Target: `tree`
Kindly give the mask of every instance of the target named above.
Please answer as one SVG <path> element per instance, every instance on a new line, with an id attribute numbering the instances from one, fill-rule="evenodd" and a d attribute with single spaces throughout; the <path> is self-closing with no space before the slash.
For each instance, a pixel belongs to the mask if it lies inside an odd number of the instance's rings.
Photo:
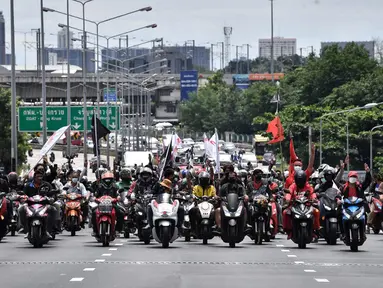
<path id="1" fill-rule="evenodd" d="M 1 161 L 5 168 L 5 171 L 10 171 L 11 163 L 11 93 L 10 89 L 6 89 L 0 88 L 0 115 L 2 115 L 0 122 L 0 133 L 1 137 L 0 144 L 0 157 Z M 23 163 L 26 163 L 27 157 L 26 153 L 30 147 L 27 142 L 27 135 L 24 133 L 18 133 L 18 163 L 20 168 Z"/>

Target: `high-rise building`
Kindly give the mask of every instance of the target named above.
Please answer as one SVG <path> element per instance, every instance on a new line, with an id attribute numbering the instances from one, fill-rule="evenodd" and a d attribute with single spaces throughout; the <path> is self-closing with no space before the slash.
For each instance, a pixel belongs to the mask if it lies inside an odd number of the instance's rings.
<path id="1" fill-rule="evenodd" d="M 5 21 L 2 10 L 1 12 L 0 10 L 0 65 L 2 65 L 6 64 L 6 47 L 5 30 Z"/>
<path id="2" fill-rule="evenodd" d="M 45 63 L 52 65 L 53 64 L 59 65 L 67 62 L 67 48 L 45 48 Z M 78 66 L 82 68 L 83 51 L 82 49 L 70 49 L 69 60 L 69 64 Z M 95 73 L 95 65 L 94 61 L 95 57 L 95 51 L 87 48 L 86 55 L 86 71 L 89 73 Z"/>
<path id="3" fill-rule="evenodd" d="M 373 41 L 354 41 L 354 43 L 360 46 L 363 46 L 368 52 L 370 57 L 373 58 L 374 58 L 375 54 L 375 42 Z M 347 44 L 351 43 L 353 42 L 348 42 L 342 41 L 344 42 L 321 42 L 321 52 L 326 47 L 334 45 L 337 45 L 339 48 L 344 49 Z"/>
<path id="4" fill-rule="evenodd" d="M 285 56 L 291 56 L 296 54 L 297 45 L 296 44 L 297 41 L 296 38 L 291 38 L 275 37 L 273 38 L 274 46 L 274 59 L 277 59 L 278 57 Z M 271 38 L 269 39 L 259 39 L 259 57 L 266 58 L 271 58 L 271 49 L 272 43 Z"/>
<path id="5" fill-rule="evenodd" d="M 67 48 L 67 29 L 65 26 L 63 29 L 58 32 L 57 37 L 57 48 L 63 49 L 61 48 Z M 70 41 L 68 42 L 70 43 L 69 47 L 72 48 L 73 48 L 73 43 L 72 39 L 74 34 L 73 33 L 71 30 L 69 33 L 70 34 L 69 37 Z"/>

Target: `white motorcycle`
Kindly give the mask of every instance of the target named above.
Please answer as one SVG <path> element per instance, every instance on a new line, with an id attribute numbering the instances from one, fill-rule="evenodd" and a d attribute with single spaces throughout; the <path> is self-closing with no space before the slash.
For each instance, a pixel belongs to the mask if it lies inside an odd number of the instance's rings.
<path id="1" fill-rule="evenodd" d="M 153 224 L 152 233 L 153 237 L 158 243 L 162 243 L 162 248 L 168 248 L 170 243 L 174 242 L 178 238 L 179 232 L 178 233 L 177 223 L 178 219 L 177 214 L 180 204 L 178 200 L 172 200 L 171 195 L 167 193 L 163 193 L 158 195 L 156 200 L 152 200 L 150 204 L 153 212 Z"/>
<path id="2" fill-rule="evenodd" d="M 215 222 L 214 215 L 214 205 L 210 202 L 214 202 L 215 200 L 209 197 L 204 196 L 201 198 L 196 197 L 197 201 L 199 201 L 198 208 L 199 214 L 198 212 L 197 219 L 197 231 L 198 238 L 203 240 L 204 245 L 208 244 L 208 240 L 212 239 L 214 237 L 212 229 Z"/>

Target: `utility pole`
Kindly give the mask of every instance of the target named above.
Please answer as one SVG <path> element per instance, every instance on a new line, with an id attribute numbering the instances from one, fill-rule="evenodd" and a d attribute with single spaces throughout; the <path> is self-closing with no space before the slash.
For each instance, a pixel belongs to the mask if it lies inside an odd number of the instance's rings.
<path id="1" fill-rule="evenodd" d="M 250 64 L 249 51 L 250 45 L 248 44 L 246 44 L 247 48 L 247 74 L 251 73 L 250 72 Z"/>

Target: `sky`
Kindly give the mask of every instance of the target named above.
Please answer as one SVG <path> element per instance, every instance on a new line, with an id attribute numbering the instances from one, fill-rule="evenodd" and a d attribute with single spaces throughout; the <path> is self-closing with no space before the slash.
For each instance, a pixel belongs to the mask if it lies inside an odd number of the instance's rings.
<path id="1" fill-rule="evenodd" d="M 232 48 L 231 54 L 234 58 L 235 45 L 251 44 L 250 53 L 251 58 L 257 57 L 258 51 L 258 38 L 271 38 L 271 4 L 270 0 L 195 0 L 191 1 L 181 0 L 94 0 L 86 4 L 85 9 L 86 18 L 97 22 L 125 13 L 148 6 L 154 9 L 149 12 L 140 12 L 105 23 L 100 26 L 100 34 L 107 36 L 114 35 L 155 23 L 159 26 L 154 29 L 145 29 L 129 34 L 131 40 L 129 46 L 157 38 L 163 38 L 166 45 L 181 45 L 188 40 L 195 40 L 196 45 L 208 46 L 224 41 L 223 26 L 229 26 L 233 28 L 231 40 Z M 303 55 L 309 53 L 312 45 L 318 53 L 321 41 L 368 41 L 383 36 L 383 24 L 381 24 L 381 11 L 383 11 L 383 0 L 274 0 L 274 37 L 297 38 L 297 48 L 303 48 Z M 16 0 L 15 5 L 16 54 L 16 61 L 18 65 L 36 65 L 36 41 L 31 29 L 40 28 L 40 0 Z M 66 16 L 51 12 L 44 13 L 45 29 L 45 45 L 53 47 L 57 45 L 58 23 L 66 23 Z M 3 11 L 6 23 L 6 31 L 7 53 L 10 53 L 10 0 L 3 0 L 0 10 Z M 43 6 L 66 12 L 66 0 L 46 0 Z M 82 5 L 70 0 L 70 14 L 82 17 Z M 70 25 L 82 29 L 82 21 L 71 18 Z M 86 30 L 95 33 L 95 25 L 87 23 Z M 110 46 L 118 46 L 118 40 L 110 40 Z M 214 57 L 217 63 L 219 56 L 217 52 Z M 106 45 L 105 41 L 101 40 L 100 45 Z M 95 42 L 95 38 L 91 38 L 87 41 Z M 246 51 L 245 46 L 242 53 L 244 57 Z M 75 47 L 80 45 L 75 42 Z"/>

